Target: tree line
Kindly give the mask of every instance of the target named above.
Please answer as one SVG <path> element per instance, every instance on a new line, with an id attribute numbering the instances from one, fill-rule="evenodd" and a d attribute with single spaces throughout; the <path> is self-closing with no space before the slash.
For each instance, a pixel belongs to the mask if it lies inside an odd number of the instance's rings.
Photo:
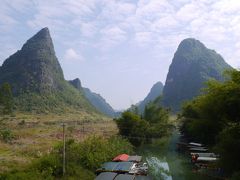
<path id="1" fill-rule="evenodd" d="M 240 177 L 240 158 L 239 154 L 240 150 L 240 71 L 236 70 L 232 70 L 225 73 L 227 76 L 225 82 L 220 82 L 212 80 L 207 83 L 207 87 L 204 89 L 202 94 L 184 105 L 181 115 L 182 119 L 182 124 L 181 129 L 184 133 L 189 139 L 204 143 L 208 145 L 220 154 L 221 158 L 220 159 L 219 166 L 223 168 L 226 175 L 234 177 Z"/>
<path id="2" fill-rule="evenodd" d="M 164 108 L 160 105 L 161 97 L 160 97 L 146 105 L 145 109 L 143 114 L 139 114 L 137 107 L 133 107 L 126 111 L 122 113 L 121 117 L 115 120 L 119 129 L 119 134 L 126 138 L 135 146 L 139 146 L 145 143 L 150 143 L 152 138 L 160 138 L 166 135 L 170 131 L 168 131 L 171 127 L 172 126 L 168 123 L 169 115 L 169 110 L 168 110 Z"/>

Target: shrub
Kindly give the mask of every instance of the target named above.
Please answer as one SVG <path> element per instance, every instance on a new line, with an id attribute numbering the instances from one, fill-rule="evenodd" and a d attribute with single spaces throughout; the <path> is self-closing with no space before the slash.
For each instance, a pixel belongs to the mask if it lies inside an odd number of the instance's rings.
<path id="1" fill-rule="evenodd" d="M 3 129 L 5 130 L 0 130 L 0 136 L 1 140 L 7 143 L 11 142 L 12 140 L 13 138 L 14 140 L 14 136 L 11 130 L 9 129 Z"/>

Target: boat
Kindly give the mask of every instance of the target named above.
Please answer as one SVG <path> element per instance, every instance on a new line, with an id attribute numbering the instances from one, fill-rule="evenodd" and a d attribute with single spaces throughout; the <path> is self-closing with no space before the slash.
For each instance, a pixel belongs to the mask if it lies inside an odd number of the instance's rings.
<path id="1" fill-rule="evenodd" d="M 134 179 L 145 180 L 146 178 L 140 176 L 144 176 L 148 177 L 147 175 L 148 171 L 148 167 L 147 163 L 145 163 L 141 162 L 142 158 L 142 156 L 135 155 L 131 156 L 130 156 L 126 154 L 121 154 L 117 156 L 113 158 L 114 159 L 110 162 L 105 162 L 101 167 L 96 170 L 96 174 L 98 175 L 97 179 L 116 179 L 120 180 L 121 178 L 130 179 L 130 177 L 134 177 Z M 117 174 L 124 174 L 124 178 L 121 176 Z"/>
<path id="2" fill-rule="evenodd" d="M 188 149 L 190 150 L 188 151 L 193 152 L 206 152 L 209 150 L 205 147 L 193 147 Z"/>
<path id="3" fill-rule="evenodd" d="M 116 162 L 128 162 L 126 161 L 131 162 L 141 162 L 142 158 L 142 156 L 134 155 L 121 154 L 119 155 L 112 159 L 114 160 L 111 161 Z"/>
<path id="4" fill-rule="evenodd" d="M 216 158 L 220 156 L 214 153 L 201 153 L 195 152 L 191 152 L 190 155 L 193 156 L 194 155 L 198 155 L 200 157 L 215 157 Z"/>
<path id="5" fill-rule="evenodd" d="M 201 143 L 191 142 L 187 144 L 189 144 L 189 145 L 193 146 L 202 147 L 203 145 Z"/>
<path id="6" fill-rule="evenodd" d="M 96 180 L 151 180 L 153 179 L 149 176 L 132 175 L 128 174 L 120 174 L 112 172 L 102 172 L 102 173 L 98 175 L 95 179 Z"/>

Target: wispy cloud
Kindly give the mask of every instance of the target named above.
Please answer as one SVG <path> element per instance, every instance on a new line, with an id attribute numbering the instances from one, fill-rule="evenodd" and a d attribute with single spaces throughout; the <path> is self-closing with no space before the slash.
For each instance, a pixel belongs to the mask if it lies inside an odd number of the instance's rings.
<path id="1" fill-rule="evenodd" d="M 159 72 L 158 77 L 164 79 L 173 54 L 181 40 L 188 37 L 193 37 L 201 41 L 211 48 L 222 54 L 226 61 L 235 67 L 240 67 L 240 53 L 239 49 L 240 35 L 240 0 L 136 0 L 121 0 L 117 1 L 113 0 L 52 0 L 48 1 L 36 0 L 31 1 L 21 0 L 16 0 L 12 1 L 2 0 L 0 8 L 0 43 L 2 46 L 0 52 L 0 60 L 8 57 L 13 51 L 21 46 L 27 38 L 43 27 L 49 26 L 55 45 L 57 54 L 60 60 L 66 62 L 77 62 L 86 59 L 88 60 L 83 62 L 86 66 L 82 71 L 87 71 L 87 66 L 101 66 L 100 59 L 104 59 L 113 66 L 118 61 L 124 61 L 132 68 L 136 63 L 136 59 L 141 59 L 142 66 L 138 67 L 143 71 L 149 60 L 160 63 L 159 67 L 163 73 Z M 152 72 L 156 70 L 157 63 L 154 67 L 148 66 Z M 129 58 L 114 58 L 123 55 Z"/>
<path id="2" fill-rule="evenodd" d="M 65 52 L 64 56 L 64 60 L 69 62 L 70 61 L 77 61 L 75 60 L 80 61 L 84 61 L 85 59 L 81 54 L 76 52 L 74 49 L 70 48 L 71 49 L 67 49 Z"/>

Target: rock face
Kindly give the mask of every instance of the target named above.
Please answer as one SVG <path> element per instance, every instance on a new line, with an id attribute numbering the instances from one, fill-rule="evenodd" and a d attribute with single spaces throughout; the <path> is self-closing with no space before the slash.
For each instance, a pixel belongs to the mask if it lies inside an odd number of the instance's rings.
<path id="1" fill-rule="evenodd" d="M 70 83 L 70 84 L 83 93 L 85 97 L 98 111 L 103 113 L 104 114 L 108 116 L 113 117 L 115 116 L 115 112 L 113 108 L 109 105 L 103 97 L 99 94 L 92 92 L 90 89 L 82 87 L 81 85 L 81 81 L 77 78 L 68 82 Z"/>
<path id="2" fill-rule="evenodd" d="M 44 28 L 26 42 L 20 50 L 6 59 L 0 69 L 0 84 L 7 82 L 11 85 L 16 105 L 20 110 L 25 111 L 49 112 L 55 110 L 61 113 L 65 109 L 72 109 L 96 112 L 95 108 L 88 102 L 86 98 L 68 83 L 64 78 L 62 69 L 55 54 L 54 47 L 48 28 Z"/>
<path id="3" fill-rule="evenodd" d="M 80 91 L 82 91 L 83 90 L 80 79 L 78 78 L 76 78 L 76 79 L 68 81 L 70 84 Z"/>
<path id="4" fill-rule="evenodd" d="M 59 63 L 56 57 L 51 37 L 48 28 L 45 28 L 41 30 L 24 44 L 21 50 L 18 51 L 5 60 L 1 68 L 0 73 L 0 84 L 4 82 L 8 82 L 11 84 L 14 94 L 18 94 L 21 92 L 31 91 L 38 92 L 42 93 L 42 92 L 55 90 L 61 88 L 61 81 L 64 81 L 63 73 Z"/>
<path id="5" fill-rule="evenodd" d="M 144 109 L 146 105 L 150 102 L 155 100 L 158 97 L 162 95 L 163 89 L 164 86 L 163 86 L 162 82 L 156 82 L 158 83 L 154 84 L 149 93 L 144 100 L 139 103 L 138 108 L 139 112 L 142 113 L 144 112 Z"/>
<path id="6" fill-rule="evenodd" d="M 221 81 L 224 79 L 222 74 L 226 69 L 230 69 L 232 67 L 227 64 L 221 56 L 213 50 L 206 48 L 204 44 L 197 40 L 189 38 L 182 41 L 178 47 L 177 51 L 175 52 L 174 57 L 170 66 L 169 70 L 163 91 L 163 105 L 171 108 L 174 112 L 180 110 L 181 106 L 184 101 L 189 100 L 196 96 L 200 94 L 200 89 L 204 87 L 204 83 L 208 80 L 212 78 Z"/>

